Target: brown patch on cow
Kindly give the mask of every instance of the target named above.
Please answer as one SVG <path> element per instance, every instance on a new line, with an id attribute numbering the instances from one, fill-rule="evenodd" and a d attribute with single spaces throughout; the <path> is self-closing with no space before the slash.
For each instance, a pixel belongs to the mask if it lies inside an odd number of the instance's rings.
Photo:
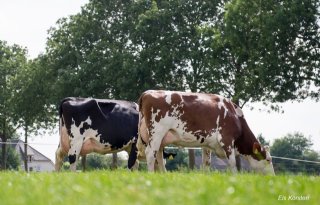
<path id="1" fill-rule="evenodd" d="M 231 151 L 230 146 L 233 150 L 234 146 L 233 141 L 237 140 L 241 135 L 242 130 L 240 121 L 238 119 L 236 115 L 234 104 L 230 101 L 228 101 L 224 98 L 223 102 L 224 106 L 226 106 L 221 108 L 220 117 L 220 123 L 219 123 L 222 129 L 221 131 L 222 137 L 221 141 L 223 144 L 222 148 L 224 149 L 228 158 L 231 154 L 232 150 Z M 228 109 L 226 116 L 224 116 L 225 111 L 225 107 Z"/>
<path id="2" fill-rule="evenodd" d="M 251 155 L 254 159 L 259 160 L 261 160 L 261 158 L 256 155 L 253 151 L 254 145 L 255 143 L 259 143 L 249 127 L 246 121 L 243 117 L 239 117 L 239 120 L 241 124 L 242 131 L 240 137 L 235 140 L 235 148 L 236 146 L 240 154 L 247 155 Z M 258 155 L 262 155 L 262 159 L 266 159 L 266 151 L 263 149 L 261 149 Z"/>
<path id="3" fill-rule="evenodd" d="M 217 118 L 220 112 L 217 110 L 219 98 L 214 95 L 187 93 L 183 97 L 183 104 L 185 105 L 183 108 L 183 113 L 181 116 L 181 120 L 187 123 L 186 131 L 193 133 L 197 136 L 201 136 L 206 137 L 209 135 L 217 128 L 216 123 Z M 198 95 L 202 95 L 200 99 Z"/>
<path id="4" fill-rule="evenodd" d="M 141 111 L 145 117 L 146 123 L 149 128 L 152 127 L 151 122 L 152 114 L 157 114 L 155 118 L 155 121 L 158 122 L 165 116 L 167 112 L 170 108 L 170 104 L 169 106 L 165 101 L 165 97 L 164 92 L 158 91 L 160 92 L 147 93 L 149 92 L 144 93 L 141 98 L 142 107 L 139 109 L 143 109 Z"/>

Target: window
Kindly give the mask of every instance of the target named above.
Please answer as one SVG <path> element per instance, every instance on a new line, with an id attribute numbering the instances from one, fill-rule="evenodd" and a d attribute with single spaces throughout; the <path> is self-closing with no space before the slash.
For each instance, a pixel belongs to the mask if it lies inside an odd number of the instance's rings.
<path id="1" fill-rule="evenodd" d="M 28 155 L 28 161 L 31 162 L 33 161 L 33 155 Z"/>

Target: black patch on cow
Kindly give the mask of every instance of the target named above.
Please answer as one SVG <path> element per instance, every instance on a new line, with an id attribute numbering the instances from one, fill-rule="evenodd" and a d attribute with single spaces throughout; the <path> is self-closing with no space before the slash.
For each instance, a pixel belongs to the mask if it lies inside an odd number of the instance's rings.
<path id="1" fill-rule="evenodd" d="M 82 128 L 80 128 L 80 133 L 82 136 L 84 132 L 90 128 L 90 125 L 86 122 L 85 121 Z"/>
<path id="2" fill-rule="evenodd" d="M 200 142 L 200 143 L 204 143 L 204 138 L 202 138 Z"/>
<path id="3" fill-rule="evenodd" d="M 70 165 L 71 164 L 75 163 L 76 159 L 76 154 L 72 155 L 70 155 L 68 156 L 69 160 Z"/>
<path id="4" fill-rule="evenodd" d="M 131 169 L 134 165 L 136 161 L 137 152 L 138 152 L 136 144 L 136 142 L 134 142 L 133 144 L 132 142 L 132 146 L 129 154 L 128 164 L 128 168 Z"/>

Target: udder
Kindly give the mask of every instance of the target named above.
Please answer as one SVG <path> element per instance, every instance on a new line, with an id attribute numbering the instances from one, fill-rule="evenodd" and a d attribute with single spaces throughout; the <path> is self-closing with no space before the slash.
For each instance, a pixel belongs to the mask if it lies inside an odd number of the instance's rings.
<path id="1" fill-rule="evenodd" d="M 92 138 L 88 138 L 90 139 L 85 140 L 82 146 L 81 150 L 80 155 L 85 155 L 94 152 L 102 154 L 110 153 L 112 151 L 111 146 L 112 145 L 106 145 L 102 144 L 96 140 Z"/>

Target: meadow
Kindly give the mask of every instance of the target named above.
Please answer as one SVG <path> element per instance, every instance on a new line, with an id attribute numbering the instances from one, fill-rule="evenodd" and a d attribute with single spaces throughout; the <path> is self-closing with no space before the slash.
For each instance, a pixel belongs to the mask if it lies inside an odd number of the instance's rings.
<path id="1" fill-rule="evenodd" d="M 131 172 L 124 170 L 111 171 L 109 170 L 102 170 L 80 173 L 65 172 L 55 173 L 35 173 L 13 172 L 0 172 L 0 204 L 8 205 L 12 204 L 17 205 L 21 204 L 26 205 L 75 204 L 79 205 L 83 204 L 87 205 L 116 204 L 159 204 L 163 205 L 212 204 L 253 205 L 266 204 L 270 205 L 281 204 L 320 204 L 320 176 L 292 175 L 268 176 L 253 174 L 238 174 L 234 175 L 229 173 L 211 172 L 173 172 L 163 173 Z"/>

